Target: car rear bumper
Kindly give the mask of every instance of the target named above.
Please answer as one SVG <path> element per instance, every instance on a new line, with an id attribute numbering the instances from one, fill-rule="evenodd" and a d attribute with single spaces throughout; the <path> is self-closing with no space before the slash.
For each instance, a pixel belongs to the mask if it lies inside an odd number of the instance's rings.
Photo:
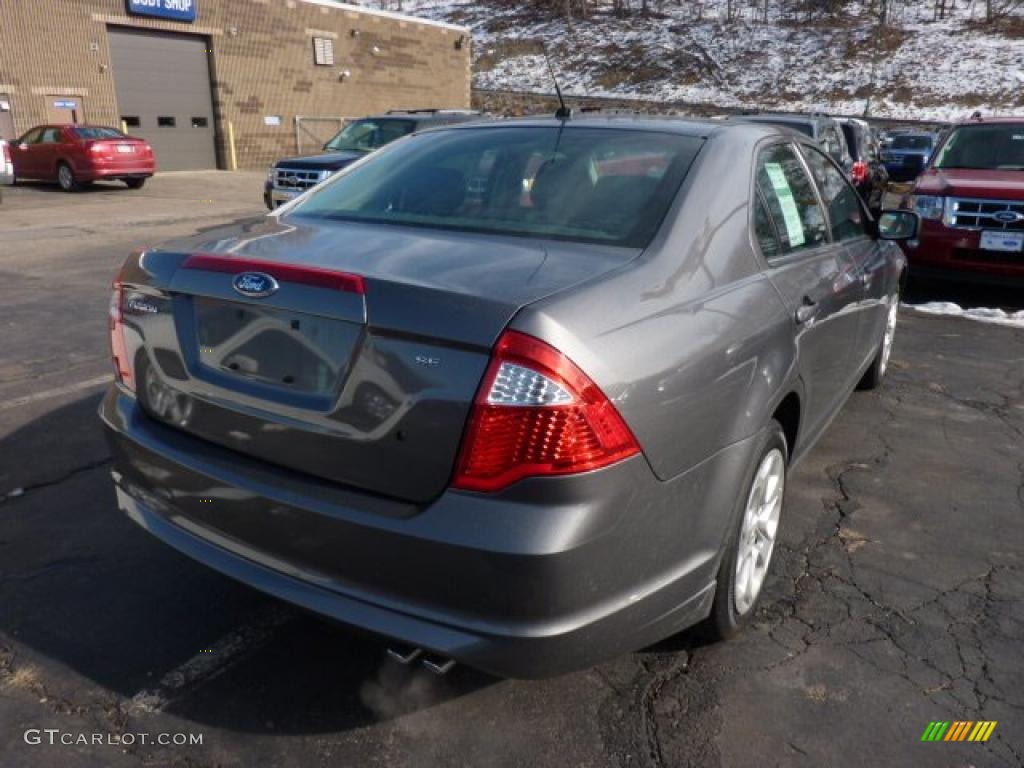
<path id="1" fill-rule="evenodd" d="M 88 167 L 76 172 L 76 177 L 82 181 L 91 181 L 107 179 L 148 178 L 155 174 L 155 164 L 148 165 L 97 167 Z"/>
<path id="2" fill-rule="evenodd" d="M 258 462 L 154 422 L 142 413 L 133 398 L 114 387 L 100 407 L 113 455 L 113 472 L 120 509 L 153 534 L 188 555 L 251 586 L 337 620 L 505 677 L 544 677 L 581 668 L 661 639 L 703 619 L 709 611 L 722 541 L 734 523 L 738 479 L 749 462 L 752 440 L 734 445 L 674 481 L 659 482 L 641 456 L 606 469 L 571 478 L 524 480 L 501 494 L 485 495 L 451 491 L 422 507 L 346 490 Z"/>
<path id="3" fill-rule="evenodd" d="M 973 230 L 947 228 L 941 221 L 922 221 L 921 231 L 918 239 L 901 244 L 908 258 L 911 276 L 951 278 L 977 282 L 1024 282 L 1024 252 L 1001 252 L 982 250 L 980 246 L 981 232 Z"/>

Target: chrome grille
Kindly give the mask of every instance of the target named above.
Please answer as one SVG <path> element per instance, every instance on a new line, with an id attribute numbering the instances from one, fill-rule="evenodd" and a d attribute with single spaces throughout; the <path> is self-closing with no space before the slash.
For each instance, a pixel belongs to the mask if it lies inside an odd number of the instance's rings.
<path id="1" fill-rule="evenodd" d="M 1024 201 L 1006 201 L 960 198 L 950 198 L 947 203 L 947 226 L 955 228 L 1019 231 L 1024 231 Z"/>
<path id="2" fill-rule="evenodd" d="M 316 185 L 331 173 L 327 170 L 294 169 L 283 167 L 275 168 L 274 181 L 274 186 L 283 189 L 293 189 L 304 190 Z"/>

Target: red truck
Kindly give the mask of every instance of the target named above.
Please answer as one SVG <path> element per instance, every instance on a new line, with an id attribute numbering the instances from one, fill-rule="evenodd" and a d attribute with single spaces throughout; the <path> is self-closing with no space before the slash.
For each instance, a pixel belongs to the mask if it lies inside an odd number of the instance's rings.
<path id="1" fill-rule="evenodd" d="M 912 276 L 1001 283 L 1009 281 L 1024 283 L 1024 117 L 982 119 L 976 116 L 969 121 L 953 125 L 915 183 L 907 204 L 921 216 L 922 222 L 918 238 L 904 244 Z"/>

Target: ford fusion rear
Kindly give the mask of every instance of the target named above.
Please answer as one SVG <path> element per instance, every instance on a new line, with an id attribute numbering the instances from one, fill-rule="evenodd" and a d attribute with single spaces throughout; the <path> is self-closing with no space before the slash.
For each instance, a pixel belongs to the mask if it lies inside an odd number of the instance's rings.
<path id="1" fill-rule="evenodd" d="M 891 334 L 901 257 L 861 210 L 865 253 L 880 277 L 870 298 L 859 280 L 842 301 L 822 296 L 818 310 L 842 319 L 797 327 L 789 299 L 807 277 L 827 269 L 786 266 L 777 288 L 751 235 L 754 162 L 768 162 L 773 205 L 793 205 L 787 174 L 802 173 L 795 139 L 770 127 L 598 119 L 541 120 L 449 128 L 402 138 L 266 217 L 136 253 L 125 262 L 111 291 L 109 324 L 116 379 L 100 408 L 114 455 L 113 474 L 121 510 L 166 543 L 247 584 L 314 611 L 385 636 L 403 658 L 453 659 L 502 675 L 532 677 L 562 673 L 648 644 L 707 618 L 724 637 L 751 614 L 771 556 L 787 463 L 811 442 L 859 379 L 874 370 Z M 776 247 L 800 249 L 797 230 L 818 220 L 775 207 L 764 213 L 792 238 Z M 814 375 L 813 417 L 801 424 L 801 346 L 810 349 L 807 376 Z M 825 226 L 814 255 L 833 264 L 839 236 Z M 763 155 L 764 141 L 785 144 L 787 153 Z M 853 333 L 847 345 L 826 334 Z"/>

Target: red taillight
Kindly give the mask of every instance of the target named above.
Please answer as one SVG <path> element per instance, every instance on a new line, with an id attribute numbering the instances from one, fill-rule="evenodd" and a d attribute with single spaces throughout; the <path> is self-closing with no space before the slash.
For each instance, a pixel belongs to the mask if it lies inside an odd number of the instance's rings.
<path id="1" fill-rule="evenodd" d="M 111 351 L 116 379 L 130 390 L 134 391 L 135 387 L 132 364 L 129 358 L 124 333 L 123 313 L 124 301 L 124 289 L 119 279 L 115 279 L 113 284 L 109 307 L 108 325 L 110 333 Z"/>
<path id="2" fill-rule="evenodd" d="M 470 415 L 453 482 L 455 488 L 478 491 L 497 491 L 526 476 L 564 475 L 601 468 L 640 452 L 636 439 L 609 399 L 572 361 L 550 345 L 523 333 L 508 331 L 499 339 Z"/>
<path id="3" fill-rule="evenodd" d="M 857 161 L 852 165 L 851 175 L 853 182 L 859 184 L 866 180 L 868 176 L 869 170 L 868 164 L 863 161 Z"/>

